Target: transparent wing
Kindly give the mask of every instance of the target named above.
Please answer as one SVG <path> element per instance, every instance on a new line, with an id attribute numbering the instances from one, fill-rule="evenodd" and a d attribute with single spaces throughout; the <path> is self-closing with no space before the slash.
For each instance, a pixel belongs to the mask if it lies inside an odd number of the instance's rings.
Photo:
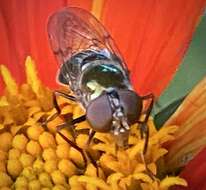
<path id="1" fill-rule="evenodd" d="M 48 26 L 48 30 L 49 40 L 53 51 L 56 55 L 58 60 L 61 64 L 68 60 L 75 54 L 87 49 L 94 50 L 101 50 L 106 49 L 113 54 L 114 54 L 120 58 L 122 66 L 127 70 L 127 68 L 124 63 L 123 59 L 114 43 L 114 42 L 109 34 L 105 29 L 101 23 L 90 13 L 80 8 L 70 7 L 59 11 L 53 14 L 49 19 Z"/>

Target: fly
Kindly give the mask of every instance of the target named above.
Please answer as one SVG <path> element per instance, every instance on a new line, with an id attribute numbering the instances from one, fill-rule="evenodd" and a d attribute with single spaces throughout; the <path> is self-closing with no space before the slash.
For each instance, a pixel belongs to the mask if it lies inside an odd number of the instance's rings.
<path id="1" fill-rule="evenodd" d="M 58 91 L 54 91 L 54 105 L 57 111 L 47 122 L 50 121 L 61 112 L 57 102 L 57 96 L 62 96 L 66 98 L 80 103 L 85 111 L 85 115 L 73 120 L 70 124 L 71 128 L 77 123 L 87 120 L 91 127 L 88 145 L 96 132 L 112 133 L 116 144 L 120 147 L 127 147 L 130 128 L 133 123 L 139 123 L 141 133 L 141 137 L 145 139 L 143 154 L 145 154 L 147 149 L 149 132 L 147 122 L 153 105 L 154 95 L 150 94 L 146 96 L 139 96 L 134 90 L 131 83 L 127 67 L 122 57 L 109 34 L 100 22 L 90 13 L 80 8 L 69 7 L 55 13 L 49 18 L 48 27 L 48 34 L 51 47 L 60 65 L 60 68 L 57 77 L 58 82 L 69 87 L 73 92 L 74 96 Z M 61 136 L 74 147 L 78 149 L 78 146 L 71 142 L 58 131 Z M 149 100 L 147 108 L 143 110 L 143 102 Z M 140 122 L 140 115 L 145 114 L 144 120 Z M 67 122 L 59 128 L 68 127 Z"/>

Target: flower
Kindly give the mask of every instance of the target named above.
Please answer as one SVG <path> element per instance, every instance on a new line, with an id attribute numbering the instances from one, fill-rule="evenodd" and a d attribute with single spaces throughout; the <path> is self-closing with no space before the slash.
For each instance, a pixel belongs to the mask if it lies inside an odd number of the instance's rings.
<path id="1" fill-rule="evenodd" d="M 1 136 L 1 152 L 7 156 L 1 158 L 2 169 L 0 175 L 7 181 L 3 182 L 0 178 L 0 186 L 11 186 L 16 189 L 21 188 L 26 188 L 39 189 L 45 187 L 50 187 L 66 189 L 70 186 L 73 189 L 86 188 L 91 189 L 95 188 L 106 189 L 125 189 L 129 187 L 136 190 L 137 183 L 143 189 L 153 188 L 165 190 L 171 186 L 177 184 L 185 186 L 187 184 L 185 180 L 181 178 L 168 176 L 161 180 L 155 176 L 159 173 L 158 166 L 158 161 L 168 152 L 162 145 L 172 139 L 174 133 L 177 129 L 177 126 L 167 126 L 158 131 L 155 128 L 152 117 L 147 123 L 151 131 L 149 141 L 148 150 L 145 159 L 147 160 L 145 165 L 141 155 L 143 149 L 144 141 L 141 139 L 137 124 L 131 127 L 131 134 L 129 139 L 129 143 L 131 147 L 125 150 L 117 149 L 111 135 L 102 133 L 96 133 L 94 137 L 99 143 L 91 143 L 87 148 L 86 143 L 89 135 L 84 134 L 79 134 L 76 138 L 77 145 L 83 149 L 91 149 L 90 162 L 86 166 L 81 154 L 57 134 L 56 131 L 57 122 L 62 123 L 61 117 L 71 112 L 73 118 L 81 116 L 79 105 L 60 98 L 59 100 L 64 111 L 59 118 L 50 122 L 46 131 L 41 124 L 43 119 L 54 112 L 56 108 L 52 108 L 52 100 L 47 98 L 51 91 L 45 88 L 38 79 L 34 63 L 30 57 L 26 58 L 27 83 L 19 87 L 16 86 L 17 92 L 13 92 L 13 89 L 7 88 L 8 92 L 6 96 L 7 106 L 5 107 L 12 108 L 11 96 L 15 97 L 19 104 L 19 107 L 25 107 L 23 111 L 27 112 L 26 116 L 22 123 L 19 123 L 19 118 L 22 114 L 22 110 L 16 112 L 14 118 L 10 108 L 6 115 L 1 114 L 3 125 Z M 7 75 L 6 79 L 16 85 L 9 72 L 5 67 L 2 72 Z M 84 122 L 84 124 L 77 124 L 76 130 L 86 129 L 90 128 L 88 123 Z M 61 132 L 70 139 L 73 138 L 70 131 L 64 130 Z M 92 163 L 92 159 L 98 160 L 98 170 Z M 45 111 L 43 103 L 50 106 Z M 146 165 L 152 173 L 147 173 Z M 69 105 L 73 111 L 66 109 Z M 28 96 L 28 94 L 35 94 L 35 96 Z M 81 171 L 83 166 L 85 171 Z M 9 125 L 7 122 L 9 116 Z M 6 155 L 9 150 L 9 156 Z M 13 176 L 11 180 L 9 176 Z M 97 176 L 97 169 L 99 174 Z"/>
<path id="2" fill-rule="evenodd" d="M 44 28 L 49 14 L 58 9 L 67 5 L 79 6 L 92 11 L 104 24 L 115 39 L 127 62 L 135 89 L 141 94 L 154 93 L 157 97 L 167 85 L 178 67 L 185 52 L 199 18 L 205 7 L 205 0 L 169 1 L 160 2 L 151 1 L 128 3 L 121 1 L 88 0 L 83 2 L 49 1 L 38 2 L 33 0 L 29 2 L 25 1 L 0 2 L 0 29 L 3 34 L 0 38 L 3 42 L 0 46 L 0 63 L 5 63 L 0 67 L 6 88 L 5 94 L 0 98 L 0 132 L 2 137 L 0 174 L 4 180 L 0 185 L 5 188 L 12 185 L 16 188 L 24 188 L 39 189 L 44 186 L 50 188 L 55 185 L 54 189 L 68 189 L 69 185 L 74 189 L 112 189 L 125 189 L 129 187 L 133 189 L 167 189 L 174 184 L 186 186 L 186 181 L 179 177 L 165 177 L 164 172 L 174 171 L 171 166 L 179 159 L 192 152 L 189 158 L 191 159 L 206 145 L 202 137 L 200 141 L 196 140 L 199 133 L 195 130 L 194 126 L 201 128 L 194 122 L 205 121 L 203 97 L 201 106 L 187 107 L 187 101 L 195 102 L 192 94 L 185 101 L 164 127 L 157 131 L 154 126 L 152 117 L 148 123 L 150 134 L 148 151 L 145 157 L 147 166 L 153 175 L 148 174 L 141 156 L 143 144 L 136 126 L 132 126 L 129 142 L 132 146 L 125 151 L 117 150 L 110 135 L 96 133 L 95 138 L 100 141 L 91 145 L 91 156 L 97 160 L 101 166 L 98 174 L 93 164 L 87 164 L 83 175 L 78 175 L 80 166 L 84 165 L 84 161 L 80 153 L 65 142 L 56 132 L 56 126 L 62 122 L 61 116 L 48 124 L 48 132 L 41 128 L 41 122 L 55 111 L 53 107 L 51 90 L 41 84 L 45 84 L 51 88 L 55 87 L 55 77 L 58 67 L 49 48 Z M 196 175 L 204 173 L 197 166 L 197 160 L 203 162 L 204 151 L 187 166 L 180 176 L 186 177 L 189 184 L 188 188 L 204 186 L 200 177 L 200 184 L 189 177 L 187 170 L 193 169 L 197 171 Z M 78 106 L 64 100 L 60 99 L 63 109 L 62 116 L 68 113 L 73 115 L 73 119 L 82 113 Z M 84 149 L 84 145 L 88 135 L 79 135 L 76 140 L 77 144 Z M 188 117 L 182 117 L 188 109 L 195 120 L 188 126 Z M 31 55 L 37 62 L 36 66 L 40 76 L 39 78 L 31 57 L 26 58 L 26 69 L 24 69 L 24 60 L 27 55 Z M 77 125 L 77 130 L 89 128 L 87 122 Z M 66 130 L 62 131 L 71 141 L 73 136 Z M 175 167 L 185 166 L 186 162 L 181 165 L 176 164 Z M 197 96 L 199 91 L 195 89 L 193 93 Z M 155 175 L 164 175 L 162 180 Z M 179 117 L 182 122 L 176 122 Z M 167 153 L 167 159 L 163 162 Z M 50 77 L 44 74 L 49 73 Z M 11 77 L 15 75 L 15 80 Z M 65 151 L 69 153 L 64 155 Z M 186 146 L 187 142 L 191 143 Z"/>
<path id="3" fill-rule="evenodd" d="M 175 135 L 175 140 L 166 143 L 165 147 L 167 147 L 169 154 L 166 156 L 167 168 L 168 171 L 174 171 L 179 168 L 186 166 L 182 172 L 180 176 L 184 177 L 189 182 L 188 190 L 193 189 L 204 190 L 206 186 L 204 181 L 205 171 L 205 146 L 206 142 L 205 135 L 206 113 L 205 106 L 206 98 L 205 94 L 206 90 L 206 77 L 204 77 L 196 86 L 183 102 L 181 105 L 165 124 L 166 125 L 179 125 L 180 129 Z M 177 187 L 176 190 L 185 189 L 183 188 Z"/>

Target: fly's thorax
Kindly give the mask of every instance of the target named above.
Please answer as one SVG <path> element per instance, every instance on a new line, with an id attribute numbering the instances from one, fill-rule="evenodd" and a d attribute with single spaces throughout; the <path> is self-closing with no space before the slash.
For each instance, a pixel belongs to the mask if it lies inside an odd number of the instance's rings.
<path id="1" fill-rule="evenodd" d="M 122 67 L 117 63 L 113 60 L 95 60 L 84 65 L 83 67 L 81 76 L 79 81 L 79 85 L 85 97 L 85 100 L 86 104 L 98 97 L 102 94 L 102 92 L 109 88 L 126 89 L 131 89 L 131 85 L 129 79 L 126 74 L 126 73 Z"/>
<path id="2" fill-rule="evenodd" d="M 115 64 L 118 66 L 118 59 L 113 55 L 109 52 L 105 50 L 98 51 L 96 50 L 85 50 L 75 54 L 69 59 L 62 64 L 57 74 L 57 82 L 62 84 L 65 85 L 69 85 L 71 90 L 73 91 L 76 96 L 78 96 L 77 99 L 81 99 L 83 101 L 82 103 L 86 105 L 87 101 L 87 100 L 92 99 L 95 97 L 97 97 L 96 92 L 91 98 L 87 98 L 87 96 L 89 96 L 82 86 L 82 77 L 87 69 L 91 68 L 95 65 L 100 65 L 105 63 L 109 63 L 112 61 L 109 59 L 114 59 L 113 63 L 111 64 Z M 93 84 L 93 80 L 89 82 L 88 86 L 92 88 Z M 98 87 L 98 89 L 98 96 L 100 93 L 99 94 L 100 91 Z M 103 90 L 104 87 L 100 88 Z"/>

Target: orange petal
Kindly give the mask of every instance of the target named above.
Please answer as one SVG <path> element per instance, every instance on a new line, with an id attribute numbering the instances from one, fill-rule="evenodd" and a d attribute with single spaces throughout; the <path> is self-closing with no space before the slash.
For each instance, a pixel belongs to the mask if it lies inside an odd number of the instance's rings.
<path id="1" fill-rule="evenodd" d="M 203 13 L 206 2 L 203 0 L 186 0 L 178 1 L 180 0 L 166 1 L 144 0 L 144 4 L 142 1 L 131 1 L 127 3 L 123 0 L 115 0 L 111 1 L 106 1 L 104 6 L 103 15 L 103 21 L 106 26 L 115 40 L 127 63 L 131 72 L 132 81 L 136 89 L 140 94 L 144 94 L 153 92 L 157 97 L 167 85 L 181 62 L 192 36 L 200 16 Z"/>
<path id="2" fill-rule="evenodd" d="M 170 169 L 174 169 L 175 167 L 179 167 L 184 165 L 196 155 L 200 150 L 206 146 L 206 127 L 205 129 L 206 123 L 206 76 L 193 90 L 184 101 L 182 104 L 173 115 L 166 123 L 165 125 L 179 125 L 179 130 L 175 134 L 175 140 L 166 145 L 168 149 L 169 153 L 167 157 L 167 164 Z"/>

